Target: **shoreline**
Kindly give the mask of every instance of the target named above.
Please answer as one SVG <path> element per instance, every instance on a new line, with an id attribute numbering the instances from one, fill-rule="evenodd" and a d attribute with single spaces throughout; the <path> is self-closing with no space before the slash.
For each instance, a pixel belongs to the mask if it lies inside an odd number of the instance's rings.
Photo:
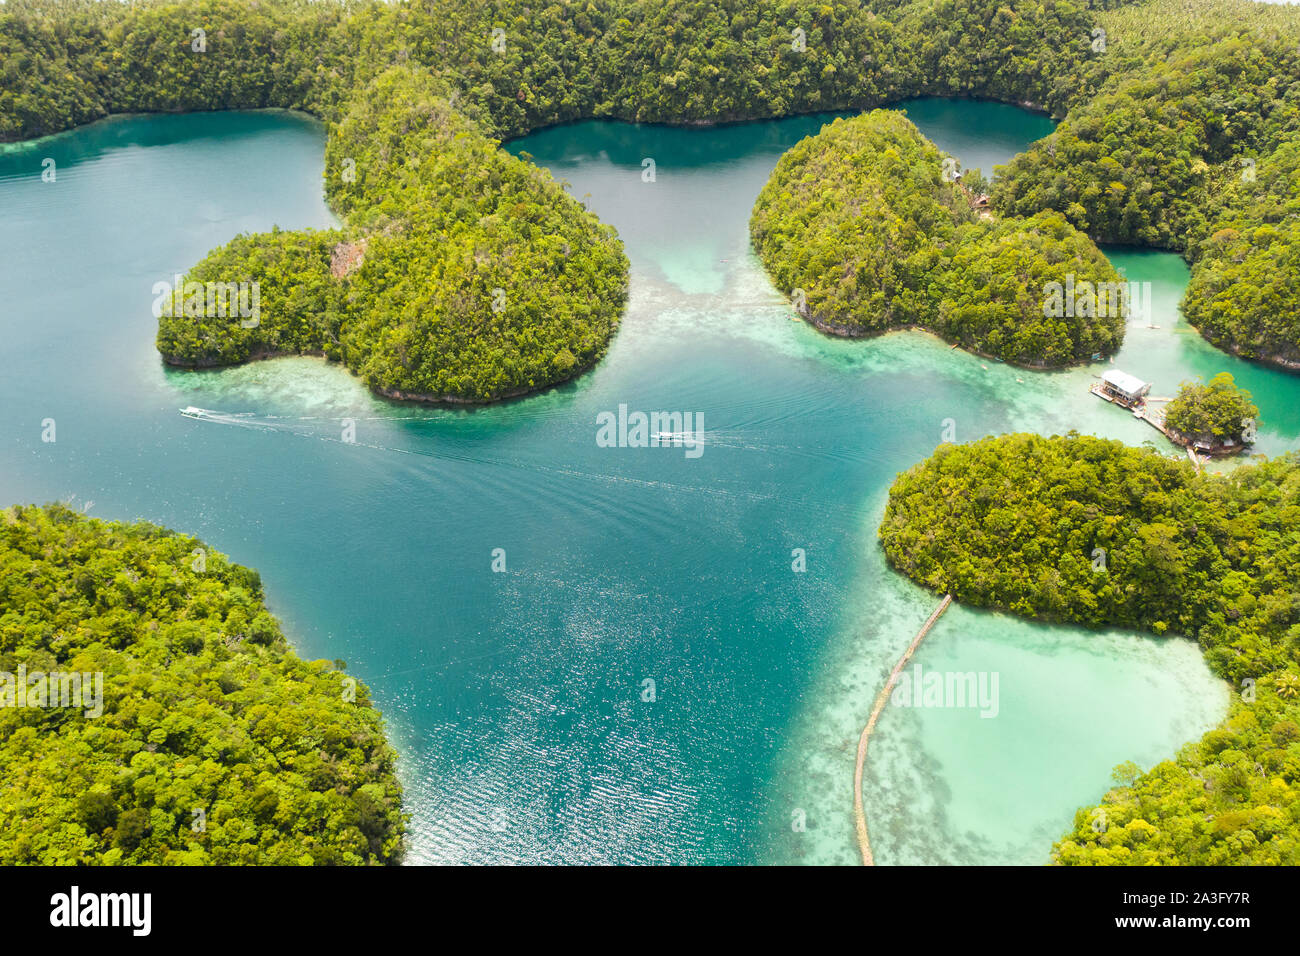
<path id="1" fill-rule="evenodd" d="M 316 358 L 345 369 L 352 378 L 362 384 L 371 394 L 392 402 L 421 405 L 431 407 L 443 406 L 458 407 L 488 407 L 540 393 L 572 383 L 595 368 L 600 359 L 588 366 L 577 368 L 569 377 L 542 385 L 511 389 L 490 398 L 472 398 L 447 394 L 440 395 L 406 391 L 398 388 L 370 385 L 339 359 L 330 358 L 323 350 L 304 351 L 261 351 L 252 353 L 245 359 L 227 362 L 209 360 L 194 362 L 159 353 L 164 365 L 177 370 L 201 373 L 218 371 L 281 358 Z"/>
<path id="2" fill-rule="evenodd" d="M 900 324 L 877 330 L 859 330 L 829 322 L 813 314 L 800 313 L 801 320 L 822 334 L 832 338 L 845 339 L 868 339 L 903 331 L 921 332 L 935 337 L 947 345 L 960 350 L 972 356 L 982 358 L 1025 371 L 1044 373 L 1056 372 L 1085 367 L 1095 363 L 1090 359 L 1081 359 L 1058 365 L 1030 365 L 986 353 L 950 339 L 938 332 L 923 325 L 912 323 Z M 1104 352 L 1102 361 L 1109 357 Z"/>

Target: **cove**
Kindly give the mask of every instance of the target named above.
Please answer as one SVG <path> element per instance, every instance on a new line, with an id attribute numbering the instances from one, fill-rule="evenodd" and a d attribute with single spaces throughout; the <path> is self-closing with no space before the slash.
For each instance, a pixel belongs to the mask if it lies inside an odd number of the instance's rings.
<path id="1" fill-rule="evenodd" d="M 537 397 L 482 409 L 423 409 L 378 401 L 344 370 L 314 359 L 280 359 L 207 374 L 164 370 L 153 348 L 152 288 L 240 231 L 332 224 L 319 195 L 324 133 L 314 121 L 281 112 L 119 118 L 0 153 L 6 377 L 0 383 L 3 502 L 68 499 L 102 517 L 145 518 L 193 533 L 262 573 L 271 606 L 304 656 L 340 658 L 372 688 L 399 753 L 412 823 L 410 862 L 853 862 L 850 785 L 854 743 L 882 678 L 930 609 L 934 598 L 886 569 L 873 537 L 894 474 L 931 453 L 949 419 L 959 441 L 1013 429 L 1090 431 L 1141 444 L 1155 433 L 1085 394 L 1095 368 L 1036 375 L 977 359 L 917 332 L 859 342 L 833 341 L 794 321 L 747 249 L 748 210 L 780 153 L 827 120 L 824 116 L 689 131 L 600 121 L 545 130 L 508 145 L 550 168 L 623 236 L 633 266 L 628 314 L 607 358 L 588 376 Z M 1081 632 L 953 607 L 917 654 L 927 671 L 998 672 L 1000 704 L 995 720 L 968 709 L 889 710 L 874 740 L 866 802 L 882 863 L 1042 862 L 1077 808 L 1099 797 L 1115 763 L 1158 761 L 1220 719 L 1227 697 L 1190 642 Z M 1158 382 L 1228 368 L 1257 393 L 1265 452 L 1294 444 L 1300 381 L 1217 354 L 1176 317 L 1185 268 L 1171 255 L 1115 254 L 1130 279 L 1153 281 L 1158 328 L 1134 332 L 1115 365 Z M 968 101 L 920 101 L 906 106 L 928 136 L 984 172 L 1051 128 L 1045 119 L 1006 106 Z M 700 413 L 707 424 L 703 455 L 597 444 L 597 416 L 620 408 Z M 242 416 L 227 423 L 188 421 L 176 410 L 190 404 Z M 40 182 L 43 157 L 57 159 L 58 182 Z M 42 418 L 58 421 L 57 443 L 40 442 Z M 356 443 L 338 442 L 344 418 L 354 421 Z M 656 181 L 642 181 L 643 158 L 656 159 Z"/>

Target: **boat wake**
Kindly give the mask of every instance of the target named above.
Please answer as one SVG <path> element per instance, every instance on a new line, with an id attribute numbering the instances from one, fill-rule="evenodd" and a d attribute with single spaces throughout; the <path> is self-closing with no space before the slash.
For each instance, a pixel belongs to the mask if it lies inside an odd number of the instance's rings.
<path id="1" fill-rule="evenodd" d="M 615 472 L 591 472 L 563 465 L 553 466 L 525 460 L 487 457 L 441 450 L 436 451 L 374 443 L 322 433 L 320 423 L 435 421 L 427 415 L 350 417 L 344 416 L 268 416 L 248 412 L 234 413 L 189 406 L 179 411 L 186 418 L 266 432 L 285 434 L 347 446 L 444 461 L 503 467 L 549 475 L 562 480 L 579 479 L 606 485 L 631 485 L 681 494 L 697 494 L 707 498 L 748 502 L 754 504 L 782 499 L 781 493 L 747 491 L 725 487 L 716 480 L 704 485 L 687 484 Z M 761 454 L 811 454 L 802 450 L 748 440 L 748 429 L 742 429 L 735 434 L 717 430 L 706 432 L 661 432 L 654 435 L 660 447 L 674 447 L 677 442 L 705 443 L 706 437 L 711 447 Z M 824 520 L 848 530 L 862 520 L 866 512 L 861 508 L 830 508 L 824 508 Z"/>

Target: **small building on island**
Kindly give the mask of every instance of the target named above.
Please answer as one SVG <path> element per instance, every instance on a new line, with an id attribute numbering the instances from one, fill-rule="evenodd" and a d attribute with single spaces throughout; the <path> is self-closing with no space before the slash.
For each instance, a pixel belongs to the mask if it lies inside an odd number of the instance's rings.
<path id="1" fill-rule="evenodd" d="M 1130 408 L 1141 404 L 1149 393 L 1151 385 L 1123 371 L 1112 369 L 1103 373 L 1099 387 L 1101 396 L 1113 402 Z"/>
<path id="2" fill-rule="evenodd" d="M 1186 435 L 1168 425 L 1166 403 L 1172 400 L 1167 398 L 1150 398 L 1151 385 L 1123 371 L 1113 369 L 1105 371 L 1089 389 L 1091 393 L 1109 402 L 1131 410 L 1134 417 L 1145 421 L 1168 438 L 1171 443 L 1186 448 L 1193 461 L 1199 465 L 1201 458 L 1226 456 L 1242 452 L 1249 442 L 1231 437 L 1216 438 L 1210 435 Z"/>

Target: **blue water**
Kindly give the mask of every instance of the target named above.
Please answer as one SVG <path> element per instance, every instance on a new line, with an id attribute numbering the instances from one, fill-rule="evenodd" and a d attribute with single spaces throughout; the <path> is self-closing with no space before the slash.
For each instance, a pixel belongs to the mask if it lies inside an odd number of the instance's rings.
<path id="1" fill-rule="evenodd" d="M 240 231 L 331 224 L 320 196 L 323 128 L 291 113 L 119 118 L 0 153 L 0 285 L 8 307 L 0 316 L 7 373 L 0 385 L 0 502 L 65 499 L 97 516 L 148 519 L 193 533 L 262 573 L 273 609 L 304 656 L 345 659 L 387 715 L 413 819 L 410 862 L 851 862 L 855 856 L 850 818 L 853 746 L 882 678 L 932 606 L 934 598 L 886 569 L 873 535 L 893 475 L 931 452 L 950 419 L 960 441 L 1008 429 L 1085 430 L 1140 443 L 1155 433 L 1085 394 L 1092 369 L 1040 376 L 981 361 L 916 332 L 851 343 L 828 339 L 794 320 L 747 249 L 748 210 L 779 155 L 827 116 L 690 131 L 601 122 L 559 127 L 511 144 L 550 168 L 624 236 L 632 266 L 629 312 L 605 362 L 577 382 L 536 397 L 480 410 L 421 409 L 374 400 L 346 371 L 316 359 L 284 359 L 206 374 L 165 370 L 154 351 L 150 288 Z M 1227 699 L 1190 642 L 1051 629 L 959 608 L 949 612 L 917 657 L 925 667 L 999 672 L 1002 702 L 995 720 L 966 711 L 888 711 L 873 745 L 866 799 L 880 862 L 1042 862 L 1077 807 L 1098 799 L 1115 763 L 1159 760 L 1221 718 Z M 918 101 L 907 108 L 928 136 L 985 172 L 1051 128 L 1044 118 L 988 102 Z M 1206 363 L 1254 373 L 1177 330 L 1177 259 L 1134 255 L 1122 262 L 1132 277 L 1159 276 L 1165 328 L 1127 361 L 1160 354 L 1162 375 L 1191 373 Z M 705 451 L 598 447 L 595 416 L 618 408 L 702 414 Z M 1260 441 L 1278 449 L 1295 441 L 1296 378 L 1270 379 Z M 248 415 L 244 425 L 187 421 L 176 410 L 188 404 Z M 356 420 L 356 444 L 339 443 L 344 418 Z M 56 159 L 57 181 L 40 181 L 44 157 Z M 57 442 L 41 443 L 43 419 L 56 420 Z M 656 159 L 656 181 L 642 182 L 643 158 Z M 494 549 L 505 550 L 505 572 L 492 571 Z M 803 549 L 807 571 L 792 571 L 795 549 Z"/>

